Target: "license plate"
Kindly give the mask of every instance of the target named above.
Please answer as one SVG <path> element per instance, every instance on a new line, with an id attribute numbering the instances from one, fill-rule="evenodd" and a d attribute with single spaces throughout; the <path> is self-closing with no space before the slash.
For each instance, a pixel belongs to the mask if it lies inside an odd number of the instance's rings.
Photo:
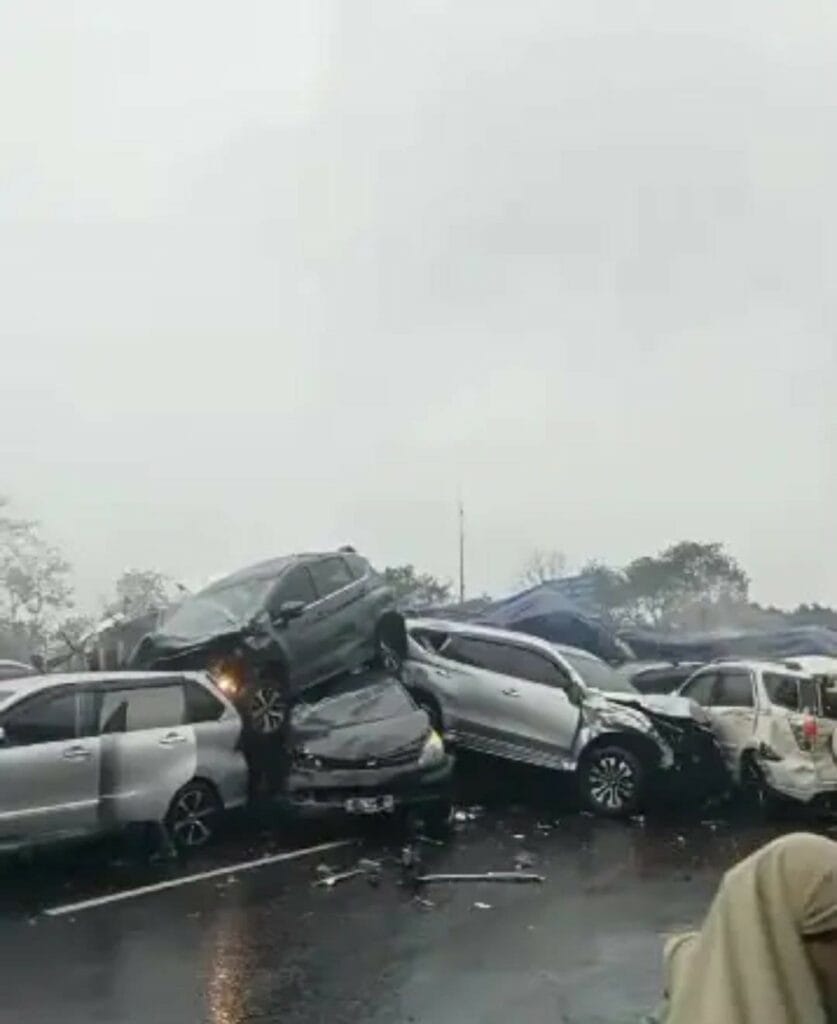
<path id="1" fill-rule="evenodd" d="M 395 807 L 395 801 L 393 795 L 381 795 L 383 796 L 351 798 L 344 801 L 345 812 L 352 814 L 372 815 L 381 813 L 392 812 Z"/>

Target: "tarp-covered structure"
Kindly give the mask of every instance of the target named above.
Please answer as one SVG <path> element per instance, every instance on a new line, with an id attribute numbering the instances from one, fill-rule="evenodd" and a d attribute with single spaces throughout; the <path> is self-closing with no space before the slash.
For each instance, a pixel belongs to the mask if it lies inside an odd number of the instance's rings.
<path id="1" fill-rule="evenodd" d="M 630 654 L 614 632 L 597 619 L 583 612 L 560 591 L 560 581 L 543 583 L 505 599 L 497 601 L 472 601 L 462 604 L 422 611 L 422 615 L 470 621 L 531 634 L 555 643 L 565 644 L 587 650 L 612 663 L 624 661 Z"/>
<path id="2" fill-rule="evenodd" d="M 702 633 L 680 632 L 676 634 L 647 629 L 620 630 L 620 636 L 631 648 L 638 658 L 681 662 L 690 661 L 709 661 L 723 657 L 754 658 L 783 661 L 788 658 L 807 655 L 837 656 L 837 632 L 824 627 L 806 626 L 757 631 L 729 630 Z"/>

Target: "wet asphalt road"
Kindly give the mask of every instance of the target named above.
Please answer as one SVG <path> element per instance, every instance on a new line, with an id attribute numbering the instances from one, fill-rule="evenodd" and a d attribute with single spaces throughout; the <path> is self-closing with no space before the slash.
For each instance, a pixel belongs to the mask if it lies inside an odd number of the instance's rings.
<path id="1" fill-rule="evenodd" d="M 478 797 L 487 808 L 472 820 L 462 821 L 446 846 L 417 843 L 425 870 L 458 872 L 514 869 L 517 863 L 546 876 L 543 885 L 459 884 L 415 888 L 405 882 L 400 862 L 403 837 L 367 829 L 358 845 L 241 874 L 230 874 L 53 919 L 42 913 L 47 908 L 213 868 L 329 838 L 323 831 L 283 834 L 247 822 L 233 829 L 215 848 L 186 865 L 146 865 L 122 844 L 49 853 L 25 864 L 7 863 L 0 870 L 0 1021 L 33 1024 L 148 1024 L 281 1022 L 285 1024 L 389 1024 L 393 1022 L 507 1024 L 508 1020 L 579 1024 L 636 1022 L 658 1002 L 662 935 L 699 920 L 724 869 L 780 829 L 721 819 L 608 823 L 579 814 L 567 798 L 555 798 L 552 778 L 523 771 L 499 781 L 483 763 L 471 764 L 466 803 Z M 382 861 L 380 879 L 357 877 L 328 890 L 314 886 L 319 865 L 351 869 L 361 856 Z"/>

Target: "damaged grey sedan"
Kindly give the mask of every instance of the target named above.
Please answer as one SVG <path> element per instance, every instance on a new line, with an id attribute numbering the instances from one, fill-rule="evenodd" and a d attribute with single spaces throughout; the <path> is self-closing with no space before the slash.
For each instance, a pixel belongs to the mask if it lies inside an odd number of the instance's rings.
<path id="1" fill-rule="evenodd" d="M 581 798 L 592 811 L 610 817 L 629 815 L 645 807 L 652 794 L 702 799 L 727 788 L 729 777 L 706 715 L 693 702 L 677 697 L 642 697 L 626 680 L 595 656 L 574 648 L 563 647 L 530 635 L 465 623 L 428 619 L 408 621 L 409 657 L 404 666 L 404 682 L 451 745 L 498 757 L 576 774 Z"/>

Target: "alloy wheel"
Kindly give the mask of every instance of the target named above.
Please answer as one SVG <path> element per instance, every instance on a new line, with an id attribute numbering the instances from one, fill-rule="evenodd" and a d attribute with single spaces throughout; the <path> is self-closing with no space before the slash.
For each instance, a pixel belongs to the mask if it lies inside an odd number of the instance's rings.
<path id="1" fill-rule="evenodd" d="M 270 687 L 260 687 L 253 693 L 250 703 L 250 720 L 255 731 L 264 735 L 272 734 L 280 729 L 285 719 L 285 708 L 281 693 L 277 689 Z"/>
<path id="2" fill-rule="evenodd" d="M 203 846 L 212 838 L 213 832 L 212 822 L 217 812 L 217 802 L 210 791 L 201 786 L 194 786 L 187 789 L 177 797 L 170 813 L 169 826 L 173 840 L 178 847 L 194 849 Z"/>
<path id="3" fill-rule="evenodd" d="M 628 759 L 617 753 L 609 753 L 596 761 L 590 766 L 588 774 L 588 786 L 590 794 L 595 803 L 609 811 L 617 811 L 629 804 L 636 797 L 637 782 L 635 769 Z"/>

